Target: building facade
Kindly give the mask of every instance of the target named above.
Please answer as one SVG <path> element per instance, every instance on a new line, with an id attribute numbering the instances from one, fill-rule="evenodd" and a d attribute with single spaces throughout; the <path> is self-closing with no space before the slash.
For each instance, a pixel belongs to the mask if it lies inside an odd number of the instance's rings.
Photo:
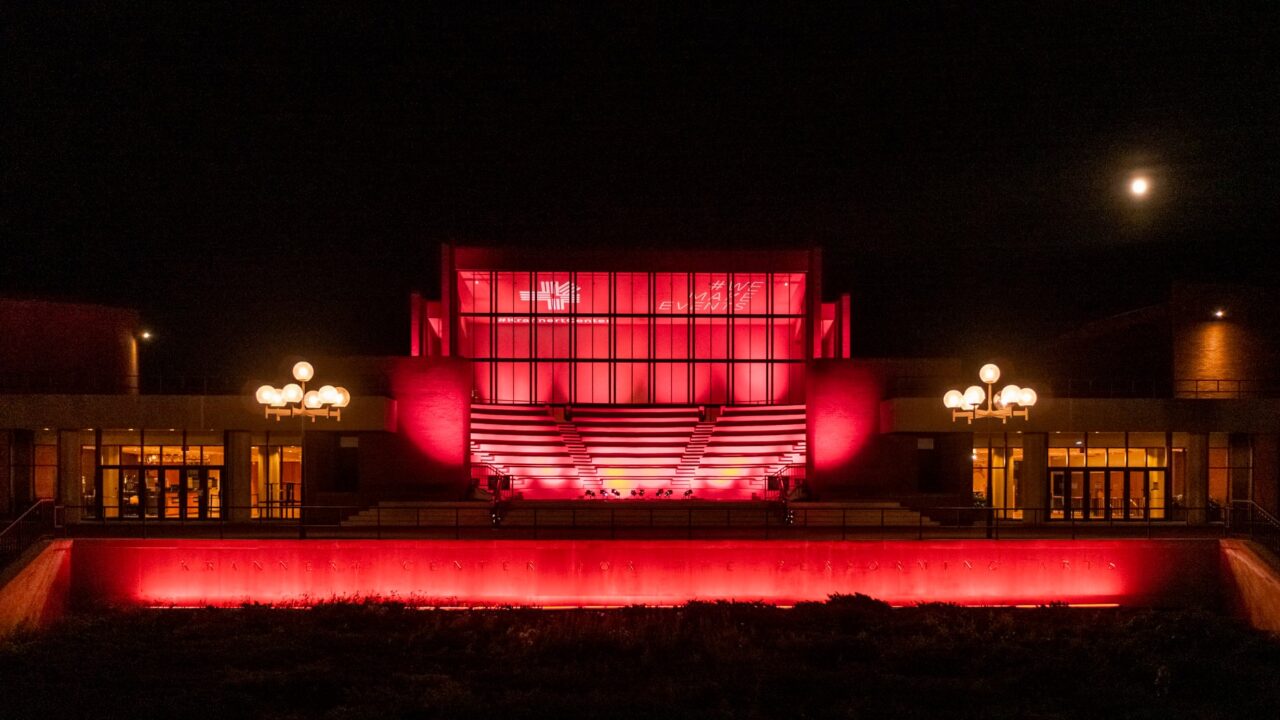
<path id="1" fill-rule="evenodd" d="M 1203 286 L 1175 288 L 1168 303 L 1067 332 L 1042 355 L 1001 359 L 1008 373 L 1041 393 L 1026 419 L 956 421 L 940 400 L 946 388 L 965 385 L 979 364 L 955 358 L 859 358 L 850 335 L 850 297 L 824 292 L 820 251 L 592 252 L 560 257 L 527 250 L 444 246 L 439 298 L 411 297 L 410 347 L 404 357 L 311 358 L 325 378 L 347 385 L 355 396 L 339 424 L 267 417 L 250 393 L 262 377 L 224 394 L 153 394 L 137 386 L 136 313 L 44 302 L 36 315 L 24 300 L 0 302 L 2 329 L 27 349 L 6 354 L 0 406 L 0 512 L 11 515 L 39 497 L 56 500 L 68 522 L 298 521 L 303 508 L 331 508 L 335 518 L 384 502 L 498 499 L 505 501 L 775 501 L 787 498 L 842 501 L 887 499 L 920 509 L 982 505 L 1021 522 L 1212 522 L 1232 503 L 1251 502 L 1271 513 L 1280 510 L 1280 404 L 1271 382 L 1276 343 L 1264 319 L 1272 296 L 1261 291 Z M 44 355 L 65 355 L 67 335 L 77 337 L 79 365 L 35 383 Z M 1144 337 L 1145 354 L 1107 352 L 1117 337 Z"/>

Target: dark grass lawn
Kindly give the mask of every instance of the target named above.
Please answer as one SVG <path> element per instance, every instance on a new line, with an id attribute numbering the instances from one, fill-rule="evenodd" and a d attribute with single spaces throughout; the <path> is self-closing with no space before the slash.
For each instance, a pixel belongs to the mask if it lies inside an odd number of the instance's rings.
<path id="1" fill-rule="evenodd" d="M 1168 717 L 1274 718 L 1280 716 L 1280 642 L 1221 616 L 1193 612 L 1116 609 L 969 609 L 941 605 L 894 610 L 863 598 L 840 598 L 787 610 L 755 605 L 697 604 L 675 609 L 422 611 L 387 605 L 330 605 L 308 610 L 151 610 L 73 617 L 46 632 L 15 637 L 0 645 L 0 718 L 488 718 L 943 717 L 947 718 Z"/>

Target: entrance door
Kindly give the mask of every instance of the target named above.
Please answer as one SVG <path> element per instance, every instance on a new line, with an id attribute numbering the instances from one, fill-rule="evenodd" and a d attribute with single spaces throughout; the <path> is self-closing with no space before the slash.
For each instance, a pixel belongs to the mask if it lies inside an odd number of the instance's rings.
<path id="1" fill-rule="evenodd" d="M 146 468 L 143 470 L 144 476 L 144 491 L 145 513 L 147 518 L 158 518 L 161 510 L 162 499 L 160 489 L 161 470 L 157 468 Z"/>
<path id="2" fill-rule="evenodd" d="M 181 519 L 182 503 L 181 499 L 182 491 L 182 476 L 183 470 L 179 468 L 163 468 L 163 494 L 162 507 L 163 517 L 167 519 Z"/>
<path id="3" fill-rule="evenodd" d="M 187 519 L 215 519 L 220 517 L 221 499 L 220 468 L 187 468 L 183 471 L 182 497 L 180 502 L 183 512 L 183 517 Z"/>
<path id="4" fill-rule="evenodd" d="M 1082 519 L 1086 516 L 1088 499 L 1087 490 L 1087 479 L 1085 471 L 1073 470 L 1069 472 L 1069 496 L 1068 500 L 1069 518 Z"/>
<path id="5" fill-rule="evenodd" d="M 1108 474 L 1108 505 L 1109 519 L 1121 519 L 1125 518 L 1126 503 L 1125 488 L 1126 479 L 1124 470 L 1111 470 Z"/>
<path id="6" fill-rule="evenodd" d="M 1087 513 L 1087 517 L 1091 519 L 1105 519 L 1107 511 L 1106 473 L 1102 471 L 1088 471 L 1087 476 L 1087 483 L 1085 494 L 1089 500 Z"/>
<path id="7" fill-rule="evenodd" d="M 183 500 L 184 517 L 188 519 L 203 519 L 206 515 L 207 502 L 205 492 L 204 474 L 202 468 L 187 468 L 185 472 L 184 501 Z"/>
<path id="8" fill-rule="evenodd" d="M 1147 499 L 1148 495 L 1147 488 L 1148 472 L 1144 470 L 1129 470 L 1128 475 L 1128 519 L 1146 519 L 1148 507 Z"/>
<path id="9" fill-rule="evenodd" d="M 215 519 L 221 517 L 221 495 L 220 468 L 206 468 L 204 474 L 205 516 L 211 519 Z"/>
<path id="10" fill-rule="evenodd" d="M 1054 519 L 1060 519 L 1066 517 L 1066 471 L 1060 470 L 1050 470 L 1050 517 Z"/>
<path id="11" fill-rule="evenodd" d="M 119 503 L 120 501 L 120 516 L 126 518 L 140 518 L 143 507 L 143 488 L 138 468 L 123 468 L 121 473 Z"/>

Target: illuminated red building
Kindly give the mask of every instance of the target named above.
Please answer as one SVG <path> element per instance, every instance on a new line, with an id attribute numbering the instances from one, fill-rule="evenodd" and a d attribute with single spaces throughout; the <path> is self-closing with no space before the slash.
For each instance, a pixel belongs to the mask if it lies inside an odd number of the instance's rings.
<path id="1" fill-rule="evenodd" d="M 427 358 L 462 358 L 470 367 L 471 418 L 470 449 L 474 474 L 510 478 L 510 492 L 527 499 L 571 499 L 600 495 L 647 497 L 674 495 L 727 499 L 761 498 L 802 477 L 807 458 L 805 384 L 810 361 L 847 345 L 847 304 L 820 302 L 820 254 L 816 251 L 717 253 L 579 253 L 569 258 L 528 251 L 446 247 L 444 254 L 441 302 L 414 299 L 412 355 Z"/>

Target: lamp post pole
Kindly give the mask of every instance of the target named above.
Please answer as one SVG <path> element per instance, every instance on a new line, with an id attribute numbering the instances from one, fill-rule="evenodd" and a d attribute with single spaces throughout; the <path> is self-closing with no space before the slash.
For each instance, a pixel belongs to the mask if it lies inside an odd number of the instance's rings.
<path id="1" fill-rule="evenodd" d="M 322 418 L 340 422 L 343 408 L 349 405 L 351 395 L 344 387 L 325 385 L 318 390 L 306 390 L 307 383 L 314 378 L 314 367 L 306 361 L 299 361 L 292 367 L 292 376 L 298 382 L 286 384 L 282 389 L 267 384 L 259 387 L 255 394 L 256 401 L 263 406 L 264 417 L 274 417 L 278 423 L 282 417 L 300 417 L 300 479 L 304 498 L 308 465 L 305 444 L 307 419 L 313 423 Z M 299 497 L 299 535 L 305 539 L 305 503 Z"/>
<path id="2" fill-rule="evenodd" d="M 986 385 L 986 389 L 976 385 L 970 386 L 963 391 L 953 389 L 946 392 L 943 397 L 944 406 L 950 410 L 953 423 L 963 418 L 970 426 L 975 419 L 999 419 L 1003 425 L 1011 418 L 1029 419 L 1030 407 L 1037 403 L 1039 397 L 1033 389 L 1012 384 L 1006 386 L 997 393 L 994 388 L 1001 375 L 1000 367 L 988 362 L 979 369 L 979 378 Z M 994 456 L 992 439 L 988 432 L 986 445 L 985 486 L 985 502 L 987 509 L 987 538 L 992 537 L 997 511 L 994 500 Z M 1003 477 L 1007 487 L 1012 467 L 1006 442 L 1004 457 Z M 977 447 L 971 455 L 976 459 Z M 1021 411 L 1014 408 L 1021 405 Z"/>

